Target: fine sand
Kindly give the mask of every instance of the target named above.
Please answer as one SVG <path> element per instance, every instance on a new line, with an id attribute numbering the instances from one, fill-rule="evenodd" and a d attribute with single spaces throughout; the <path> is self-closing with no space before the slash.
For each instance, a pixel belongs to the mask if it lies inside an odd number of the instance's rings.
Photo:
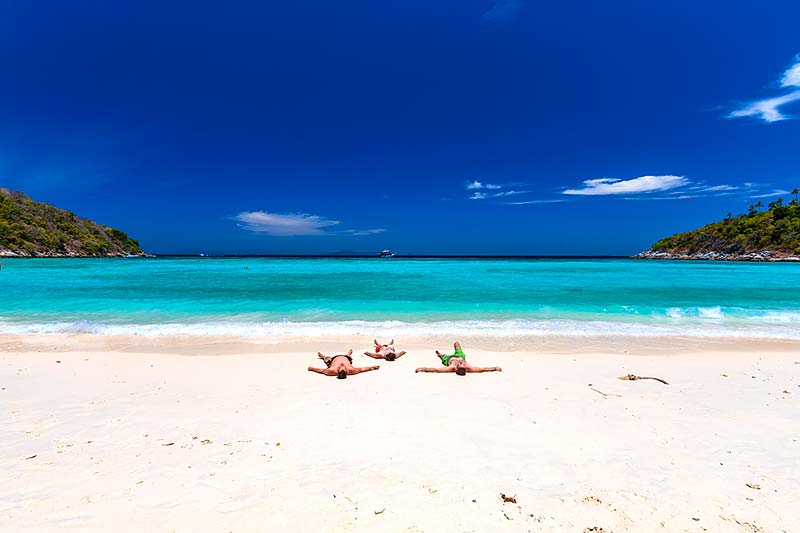
<path id="1" fill-rule="evenodd" d="M 478 532 L 498 531 L 653 532 L 800 531 L 800 343 L 766 341 L 618 338 L 460 339 L 472 364 L 503 367 L 502 374 L 414 374 L 416 366 L 434 366 L 433 348 L 450 349 L 452 339 L 397 339 L 397 346 L 410 354 L 375 371 L 342 381 L 307 372 L 318 347 L 333 354 L 352 346 L 357 355 L 372 344 L 369 337 L 315 339 L 121 338 L 86 336 L 0 337 L 0 531 L 349 531 Z M 627 373 L 659 377 L 669 382 L 617 380 Z M 356 366 L 374 364 L 373 359 L 356 355 Z"/>

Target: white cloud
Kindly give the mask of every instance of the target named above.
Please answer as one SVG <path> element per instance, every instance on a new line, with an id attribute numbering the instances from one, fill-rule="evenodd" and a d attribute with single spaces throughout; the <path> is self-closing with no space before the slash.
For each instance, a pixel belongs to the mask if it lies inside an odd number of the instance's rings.
<path id="1" fill-rule="evenodd" d="M 377 229 L 357 230 L 344 230 L 340 233 L 356 236 L 370 235 L 384 233 L 387 231 L 382 228 L 375 228 Z"/>
<path id="2" fill-rule="evenodd" d="M 522 205 L 545 204 L 566 202 L 566 199 L 541 199 L 537 200 L 533 200 L 512 202 L 507 202 L 506 205 Z"/>
<path id="3" fill-rule="evenodd" d="M 531 191 L 519 190 L 509 190 L 507 191 L 502 191 L 494 193 L 488 193 L 476 191 L 468 199 L 475 200 L 482 200 L 490 198 L 498 198 L 514 196 L 522 194 L 526 194 Z"/>
<path id="4" fill-rule="evenodd" d="M 797 62 L 791 67 L 785 71 L 781 80 L 781 87 L 800 87 L 800 55 L 795 58 Z"/>
<path id="5" fill-rule="evenodd" d="M 491 190 L 497 190 L 503 187 L 501 185 L 485 183 L 479 181 L 476 180 L 466 183 L 466 190 L 478 190 L 482 189 Z"/>
<path id="6" fill-rule="evenodd" d="M 731 112 L 728 116 L 729 118 L 756 117 L 770 123 L 785 120 L 791 118 L 781 112 L 780 108 L 788 104 L 796 101 L 800 101 L 800 90 L 796 90 L 780 96 L 754 101 L 740 109 Z M 800 56 L 796 56 L 794 64 L 787 69 L 783 74 L 780 81 L 780 86 L 784 88 L 800 87 Z"/>
<path id="7" fill-rule="evenodd" d="M 315 236 L 340 234 L 357 235 L 366 235 L 385 232 L 383 229 L 355 230 L 342 230 L 338 232 L 330 231 L 330 228 L 340 225 L 340 221 L 327 219 L 316 215 L 297 213 L 281 214 L 262 211 L 255 211 L 251 212 L 242 212 L 232 218 L 241 223 L 238 227 L 256 233 L 263 233 L 273 236 Z"/>
<path id="8" fill-rule="evenodd" d="M 662 176 L 644 176 L 628 180 L 624 180 L 613 178 L 602 178 L 585 180 L 582 188 L 564 190 L 561 194 L 572 195 L 587 195 L 591 196 L 639 193 L 644 193 L 669 190 L 687 185 L 691 182 L 684 176 L 664 175 Z"/>
<path id="9" fill-rule="evenodd" d="M 766 99 L 754 102 L 743 108 L 730 113 L 729 117 L 733 118 L 748 117 L 753 116 L 770 123 L 785 120 L 791 118 L 780 112 L 779 108 L 789 103 L 800 100 L 800 90 L 782 96 L 773 98 Z"/>
<path id="10" fill-rule="evenodd" d="M 622 198 L 625 200 L 630 200 L 639 201 L 643 200 L 647 201 L 658 200 L 681 200 L 698 198 L 703 197 L 699 195 L 685 194 L 678 194 L 680 195 L 664 196 L 649 196 L 627 197 Z"/>
<path id="11" fill-rule="evenodd" d="M 484 13 L 483 17 L 485 20 L 498 21 L 508 20 L 513 18 L 518 15 L 524 5 L 524 0 L 495 0 L 495 3 L 491 9 Z"/>
<path id="12" fill-rule="evenodd" d="M 506 191 L 500 192 L 490 195 L 494 198 L 499 197 L 505 197 L 512 196 L 529 193 L 531 191 L 519 190 L 510 190 Z"/>
<path id="13" fill-rule="evenodd" d="M 781 195 L 782 194 L 789 194 L 791 193 L 787 190 L 775 190 L 771 192 L 763 194 L 755 195 L 751 195 L 748 197 L 753 198 L 764 198 Z"/>
<path id="14" fill-rule="evenodd" d="M 718 185 L 716 186 L 711 186 L 699 189 L 700 192 L 712 192 L 729 191 L 738 190 L 739 187 L 728 185 Z"/>

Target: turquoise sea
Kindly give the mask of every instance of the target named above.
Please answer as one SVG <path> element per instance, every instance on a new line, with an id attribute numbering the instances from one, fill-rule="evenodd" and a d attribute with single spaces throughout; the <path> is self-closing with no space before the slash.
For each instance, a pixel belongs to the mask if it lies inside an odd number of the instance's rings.
<path id="1" fill-rule="evenodd" d="M 124 259 L 4 259 L 0 277 L 0 333 L 44 333 L 67 332 L 264 336 L 280 334 L 363 333 L 378 335 L 424 334 L 577 335 L 604 334 L 631 335 L 725 335 L 800 339 L 800 264 L 645 261 L 622 259 L 569 259 L 169 258 Z"/>

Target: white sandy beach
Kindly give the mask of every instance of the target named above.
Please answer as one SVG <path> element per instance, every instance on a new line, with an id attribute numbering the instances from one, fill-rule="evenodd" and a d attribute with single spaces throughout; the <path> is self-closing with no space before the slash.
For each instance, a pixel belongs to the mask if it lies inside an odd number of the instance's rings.
<path id="1" fill-rule="evenodd" d="M 502 366 L 505 372 L 467 376 L 414 374 L 415 366 L 433 366 L 432 348 L 449 349 L 449 339 L 401 339 L 396 342 L 410 354 L 374 372 L 339 380 L 306 372 L 318 347 L 334 352 L 350 344 L 358 353 L 369 346 L 371 338 L 261 340 L 185 338 L 157 339 L 74 336 L 0 337 L 0 415 L 0 531 L 367 531 L 470 532 L 504 531 L 651 532 L 800 531 L 800 344 L 787 342 L 667 339 L 573 338 L 504 341 L 461 339 L 471 363 Z M 626 373 L 660 377 L 671 383 L 617 380 Z M 372 364 L 372 359 L 357 355 L 356 365 Z M 501 493 L 514 497 L 517 503 L 501 501 Z"/>

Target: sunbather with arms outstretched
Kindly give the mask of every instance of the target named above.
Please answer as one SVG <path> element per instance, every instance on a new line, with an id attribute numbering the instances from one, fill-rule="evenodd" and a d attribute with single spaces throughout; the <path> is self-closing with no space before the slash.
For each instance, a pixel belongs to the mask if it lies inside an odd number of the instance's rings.
<path id="1" fill-rule="evenodd" d="M 308 371 L 314 372 L 328 376 L 335 376 L 339 379 L 344 379 L 348 376 L 379 369 L 379 366 L 361 367 L 354 367 L 352 364 L 352 355 L 353 351 L 351 348 L 347 354 L 341 354 L 330 357 L 318 352 L 318 357 L 326 364 L 327 368 L 322 368 L 308 367 Z"/>
<path id="2" fill-rule="evenodd" d="M 395 350 L 393 338 L 388 344 L 380 344 L 375 338 L 374 342 L 375 346 L 374 352 L 364 352 L 365 355 L 375 359 L 383 359 L 387 361 L 393 361 L 406 353 L 405 351 L 397 352 Z"/>
<path id="3" fill-rule="evenodd" d="M 416 372 L 449 373 L 453 372 L 462 376 L 468 373 L 476 373 L 501 371 L 501 367 L 476 367 L 466 362 L 465 355 L 459 342 L 454 342 L 454 349 L 455 353 L 451 355 L 447 355 L 443 354 L 437 350 L 436 354 L 440 359 L 444 367 L 429 368 L 431 367 L 416 368 Z"/>

